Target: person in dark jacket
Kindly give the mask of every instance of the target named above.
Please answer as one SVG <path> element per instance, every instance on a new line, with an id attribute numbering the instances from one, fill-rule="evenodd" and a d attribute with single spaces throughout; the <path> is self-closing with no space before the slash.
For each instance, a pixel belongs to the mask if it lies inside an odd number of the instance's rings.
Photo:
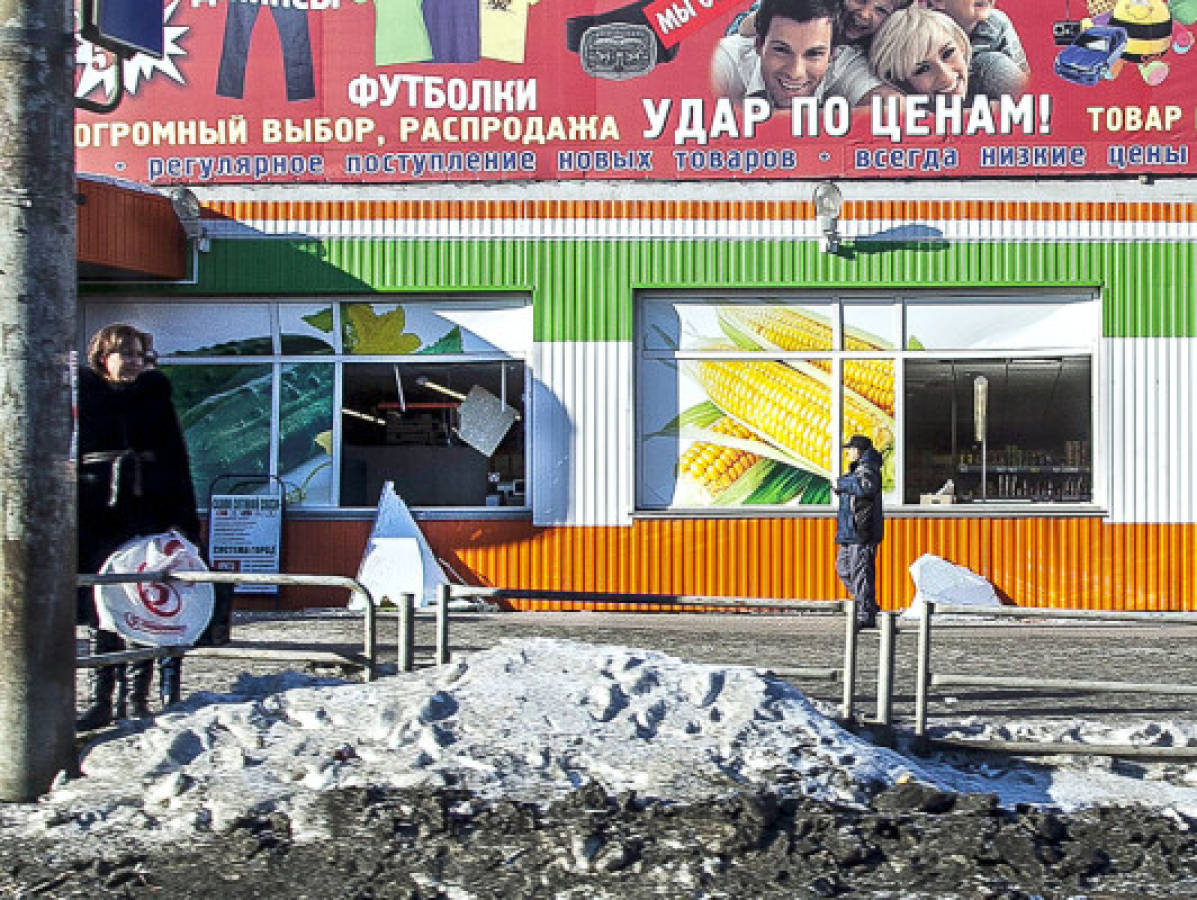
<path id="1" fill-rule="evenodd" d="M 80 572 L 96 573 L 115 549 L 132 538 L 175 529 L 198 545 L 200 529 L 186 446 L 173 404 L 169 380 L 152 366 L 155 358 L 151 336 L 127 324 L 113 324 L 100 329 L 89 342 L 87 366 L 79 369 L 77 390 L 78 556 Z M 77 730 L 96 729 L 129 712 L 136 717 L 149 716 L 148 696 L 153 666 L 149 660 L 133 664 L 131 686 L 127 683 L 124 665 L 92 669 L 88 707 L 76 722 Z M 119 634 L 99 629 L 92 588 L 80 588 L 77 600 L 77 621 L 90 627 L 92 653 L 114 652 L 126 646 Z M 165 659 L 160 665 L 161 696 L 164 707 L 180 699 L 181 658 Z M 118 690 L 115 710 L 113 703 L 114 689 Z"/>
<path id="2" fill-rule="evenodd" d="M 882 458 L 867 436 L 854 434 L 845 445 L 850 463 L 848 472 L 837 479 L 833 487 L 839 499 L 835 541 L 837 545 L 835 568 L 837 574 L 856 602 L 856 622 L 859 627 L 874 628 L 878 609 L 875 593 L 876 551 L 883 538 L 884 518 L 882 499 Z"/>

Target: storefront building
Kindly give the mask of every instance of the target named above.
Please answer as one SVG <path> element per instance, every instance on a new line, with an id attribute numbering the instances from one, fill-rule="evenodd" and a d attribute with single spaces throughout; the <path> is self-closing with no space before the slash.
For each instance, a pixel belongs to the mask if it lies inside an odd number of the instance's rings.
<path id="1" fill-rule="evenodd" d="M 186 432 L 199 496 L 223 473 L 278 475 L 287 492 L 283 569 L 352 575 L 360 562 L 381 485 L 392 480 L 448 573 L 467 583 L 531 589 L 817 599 L 844 596 L 832 570 L 834 509 L 829 480 L 845 466 L 839 444 L 863 431 L 883 450 L 888 533 L 880 555 L 880 594 L 886 608 L 904 608 L 914 594 L 907 567 L 928 552 L 984 574 L 1007 600 L 1027 606 L 1163 610 L 1191 609 L 1197 580 L 1197 489 L 1192 387 L 1197 371 L 1197 188 L 1189 178 L 1127 177 L 1115 167 L 1123 137 L 1079 144 L 1098 171 L 1055 172 L 1049 147 L 1036 166 L 984 169 L 990 151 L 961 137 L 956 171 L 862 172 L 881 158 L 880 139 L 840 148 L 826 166 L 696 177 L 689 153 L 655 150 L 675 168 L 666 174 L 600 179 L 557 151 L 553 170 L 505 184 L 469 167 L 430 183 L 365 165 L 360 132 L 337 173 L 287 170 L 235 173 L 223 179 L 143 152 L 144 180 L 165 191 L 187 184 L 204 209 L 184 275 L 164 281 L 96 279 L 80 285 L 80 343 L 102 323 L 128 320 L 154 333 Z M 472 448 L 458 433 L 460 397 L 479 387 L 518 414 L 489 455 Z M 84 122 L 79 162 L 114 178 L 121 147 L 96 147 L 97 130 Z M 831 178 L 847 198 L 835 223 L 819 216 L 810 198 L 817 182 Z M 1187 177 L 1189 122 L 1170 122 L 1169 157 Z M 328 600 L 295 592 L 291 604 Z M 1040 47 L 1031 68 L 1052 58 Z"/>

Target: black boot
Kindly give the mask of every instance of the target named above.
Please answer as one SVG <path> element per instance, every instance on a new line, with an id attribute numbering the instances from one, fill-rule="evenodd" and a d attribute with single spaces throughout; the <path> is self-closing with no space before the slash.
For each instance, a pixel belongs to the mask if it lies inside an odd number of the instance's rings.
<path id="1" fill-rule="evenodd" d="M 167 708 L 179 703 L 181 699 L 181 671 L 182 657 L 163 657 L 160 662 L 159 673 L 162 708 Z"/>
<path id="2" fill-rule="evenodd" d="M 110 724 L 113 719 L 113 694 L 117 678 L 117 666 L 101 666 L 91 669 L 89 676 L 89 705 L 76 721 L 76 731 L 90 731 Z M 115 633 L 92 628 L 89 636 L 90 650 L 93 655 L 118 651 L 124 648 L 123 640 Z"/>
<path id="3" fill-rule="evenodd" d="M 146 660 L 135 663 L 131 666 L 132 672 L 129 708 L 129 712 L 132 718 L 139 719 L 149 718 L 152 714 L 148 700 L 153 668 L 153 660 Z"/>
<path id="4" fill-rule="evenodd" d="M 115 672 L 112 666 L 92 668 L 89 677 L 89 705 L 76 721 L 76 732 L 95 730 L 111 723 L 113 710 L 112 704 L 115 681 Z"/>

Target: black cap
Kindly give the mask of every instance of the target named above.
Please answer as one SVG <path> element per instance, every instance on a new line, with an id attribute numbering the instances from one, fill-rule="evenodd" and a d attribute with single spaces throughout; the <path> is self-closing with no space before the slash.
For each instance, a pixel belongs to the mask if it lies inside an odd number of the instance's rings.
<path id="1" fill-rule="evenodd" d="M 846 449 L 851 448 L 855 448 L 862 452 L 872 449 L 873 445 L 871 440 L 867 436 L 858 434 L 853 436 L 842 446 Z"/>

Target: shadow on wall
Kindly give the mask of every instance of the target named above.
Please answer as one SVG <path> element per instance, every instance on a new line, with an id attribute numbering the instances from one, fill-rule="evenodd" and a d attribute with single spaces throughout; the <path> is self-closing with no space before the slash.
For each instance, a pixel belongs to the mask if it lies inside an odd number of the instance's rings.
<path id="1" fill-rule="evenodd" d="M 909 250 L 919 252 L 941 252 L 947 249 L 948 243 L 940 229 L 924 225 L 910 224 L 889 229 L 869 235 L 862 235 L 841 244 L 839 255 L 850 259 L 856 256 L 890 252 L 897 250 Z"/>

